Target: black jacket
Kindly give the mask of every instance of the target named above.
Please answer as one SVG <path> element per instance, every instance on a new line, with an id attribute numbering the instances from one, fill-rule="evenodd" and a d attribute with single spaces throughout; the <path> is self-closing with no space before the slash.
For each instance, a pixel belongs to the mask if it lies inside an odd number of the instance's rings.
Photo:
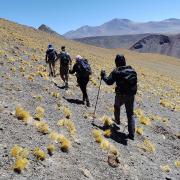
<path id="1" fill-rule="evenodd" d="M 65 54 L 69 60 L 68 66 L 70 64 L 72 64 L 72 61 L 70 56 L 69 53 L 68 53 L 65 51 L 61 51 L 59 55 L 58 53 L 58 58 L 55 60 L 60 59 L 60 65 L 64 66 L 63 65 L 62 58 L 64 55 Z"/>
<path id="2" fill-rule="evenodd" d="M 77 80 L 82 82 L 83 84 L 83 82 L 87 83 L 89 80 L 89 76 L 85 76 L 83 72 L 81 71 L 81 67 L 80 66 L 82 65 L 76 62 L 73 67 L 73 69 L 68 72 L 71 74 L 77 73 L 76 74 Z"/>
<path id="3" fill-rule="evenodd" d="M 48 49 L 46 52 L 46 62 L 48 60 L 55 60 L 58 55 L 56 51 L 53 49 Z M 54 52 L 54 56 L 53 59 L 50 59 L 49 57 L 50 52 L 51 53 Z"/>
<path id="4" fill-rule="evenodd" d="M 102 78 L 108 86 L 109 85 L 113 85 L 115 82 L 116 84 L 115 92 L 118 94 L 123 95 L 135 95 L 137 91 L 137 83 L 135 83 L 135 85 L 131 87 L 129 87 L 125 84 L 124 77 L 125 75 L 123 71 L 125 69 L 131 69 L 133 70 L 131 66 L 123 66 L 116 68 L 112 71 L 108 77 L 105 74 Z"/>

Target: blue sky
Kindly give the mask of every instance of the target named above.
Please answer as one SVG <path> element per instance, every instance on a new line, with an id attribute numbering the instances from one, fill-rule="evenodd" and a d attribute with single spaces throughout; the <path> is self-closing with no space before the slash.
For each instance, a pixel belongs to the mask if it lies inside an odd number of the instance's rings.
<path id="1" fill-rule="evenodd" d="M 62 34 L 70 30 L 79 28 L 80 26 L 87 25 L 95 26 L 101 24 L 114 18 L 123 18 L 130 19 L 136 21 L 153 21 L 161 20 L 169 18 L 180 18 L 180 0 L 0 0 L 0 17 L 4 18 L 23 24 L 35 27 L 36 28 L 42 24 L 46 24 L 59 33 Z"/>

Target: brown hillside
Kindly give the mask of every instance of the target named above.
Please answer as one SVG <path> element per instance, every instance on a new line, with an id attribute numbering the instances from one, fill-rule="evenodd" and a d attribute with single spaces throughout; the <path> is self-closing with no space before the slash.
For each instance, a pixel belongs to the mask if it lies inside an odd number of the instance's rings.
<path id="1" fill-rule="evenodd" d="M 180 62 L 178 59 L 154 54 L 141 54 L 122 49 L 109 50 L 86 45 L 59 37 L 52 36 L 47 33 L 24 26 L 2 19 L 0 19 L 0 122 L 0 179 L 6 180 L 13 179 L 95 179 L 111 179 L 115 180 L 124 179 L 178 179 L 179 175 L 180 151 L 179 139 L 180 119 L 179 110 L 180 112 Z M 102 83 L 101 89 L 94 126 L 91 124 L 92 120 L 92 113 L 94 109 L 99 83 L 99 78 L 100 70 L 103 68 L 110 72 L 114 67 L 114 58 L 117 53 L 123 53 L 127 58 L 128 64 L 130 64 L 138 71 L 138 92 L 136 97 L 135 112 L 137 127 L 135 141 L 125 139 L 125 132 L 127 135 L 127 120 L 123 107 L 121 115 L 121 130 L 111 134 L 103 129 L 104 114 L 109 117 L 105 118 L 110 121 L 113 114 L 114 92 L 114 86 L 109 87 Z M 81 94 L 76 82 L 75 76 L 70 76 L 70 89 L 66 91 L 60 88 L 62 82 L 59 77 L 57 63 L 57 77 L 53 79 L 48 77 L 48 68 L 44 60 L 46 48 L 49 43 L 52 43 L 59 52 L 61 45 L 66 46 L 69 53 L 74 57 L 79 54 L 89 59 L 93 72 L 91 79 L 88 85 L 88 91 L 92 108 L 87 108 L 83 105 L 77 103 L 77 99 L 82 99 Z M 114 168 L 108 164 L 108 156 L 114 154 L 119 160 L 118 167 Z M 101 140 L 101 144 L 97 143 L 97 136 Z"/>

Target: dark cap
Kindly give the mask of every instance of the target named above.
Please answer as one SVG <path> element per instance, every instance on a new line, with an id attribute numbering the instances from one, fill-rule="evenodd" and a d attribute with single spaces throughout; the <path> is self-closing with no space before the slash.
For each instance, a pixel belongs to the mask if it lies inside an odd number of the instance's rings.
<path id="1" fill-rule="evenodd" d="M 65 46 L 62 46 L 61 49 L 62 51 L 65 50 Z"/>
<path id="2" fill-rule="evenodd" d="M 115 63 L 117 67 L 124 66 L 126 66 L 126 61 L 124 55 L 120 54 L 117 54 L 115 59 Z"/>

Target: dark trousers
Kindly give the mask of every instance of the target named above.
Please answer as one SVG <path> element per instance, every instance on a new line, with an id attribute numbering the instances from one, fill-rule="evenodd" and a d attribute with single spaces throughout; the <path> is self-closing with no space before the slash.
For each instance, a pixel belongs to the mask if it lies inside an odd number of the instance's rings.
<path id="1" fill-rule="evenodd" d="M 49 68 L 50 72 L 49 75 L 51 76 L 55 76 L 55 61 L 53 60 L 48 60 Z"/>
<path id="2" fill-rule="evenodd" d="M 129 134 L 134 135 L 135 131 L 135 120 L 133 116 L 134 106 L 134 100 L 135 96 L 133 95 L 120 95 L 116 94 L 115 99 L 114 108 L 114 112 L 115 122 L 118 124 L 120 124 L 120 108 L 124 103 L 125 107 L 128 121 L 128 128 Z"/>
<path id="3" fill-rule="evenodd" d="M 64 66 L 60 65 L 60 74 L 61 78 L 64 82 L 68 83 L 69 71 L 69 66 Z"/>
<path id="4" fill-rule="evenodd" d="M 77 81 L 79 86 L 82 92 L 83 96 L 83 101 L 89 102 L 89 100 L 87 92 L 87 85 L 89 81 L 89 77 L 79 78 L 78 76 Z"/>

